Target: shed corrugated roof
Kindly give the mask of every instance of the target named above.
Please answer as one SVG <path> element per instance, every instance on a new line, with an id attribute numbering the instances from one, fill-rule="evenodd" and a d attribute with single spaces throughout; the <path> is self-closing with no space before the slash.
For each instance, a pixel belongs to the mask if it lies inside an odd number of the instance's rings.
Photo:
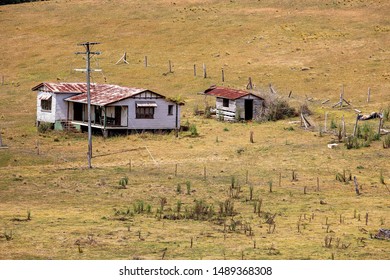
<path id="1" fill-rule="evenodd" d="M 203 92 L 207 95 L 211 95 L 232 100 L 238 99 L 244 96 L 251 95 L 253 95 L 261 99 L 261 97 L 259 97 L 249 92 L 230 88 L 218 86 L 212 86 Z"/>
<path id="2" fill-rule="evenodd" d="M 90 87 L 91 104 L 93 105 L 102 106 L 122 100 L 143 92 L 148 90 L 146 89 L 125 87 L 116 85 L 100 84 L 91 84 Z M 87 87 L 86 83 L 42 83 L 37 86 L 31 89 L 36 90 L 47 91 L 57 93 L 76 93 L 77 95 L 65 99 L 66 101 L 82 103 L 87 103 Z"/>

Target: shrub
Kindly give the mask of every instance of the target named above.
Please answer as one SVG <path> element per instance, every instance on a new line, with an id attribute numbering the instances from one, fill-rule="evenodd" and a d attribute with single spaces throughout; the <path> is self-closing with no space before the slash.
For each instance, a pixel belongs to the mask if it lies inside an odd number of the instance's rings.
<path id="1" fill-rule="evenodd" d="M 176 192 L 179 194 L 181 194 L 181 184 L 178 184 L 176 188 Z"/>
<path id="2" fill-rule="evenodd" d="M 388 149 L 386 148 L 390 148 L 390 134 L 389 134 L 385 136 L 383 140 L 383 148 Z"/>
<path id="3" fill-rule="evenodd" d="M 198 130 L 197 132 L 197 128 L 195 124 L 191 124 L 189 128 L 190 134 L 191 136 L 195 137 L 199 135 Z"/>
<path id="4" fill-rule="evenodd" d="M 347 137 L 346 140 L 345 145 L 347 149 L 356 149 L 360 148 L 361 144 L 360 145 L 359 141 L 357 137 Z"/>
<path id="5" fill-rule="evenodd" d="M 360 133 L 358 135 L 359 138 L 363 138 L 365 140 L 371 140 L 374 134 L 372 126 L 369 123 L 365 122 L 360 129 Z"/>
<path id="6" fill-rule="evenodd" d="M 276 99 L 272 104 L 271 102 L 269 109 L 270 109 L 270 113 L 268 117 L 269 120 L 274 121 L 278 120 L 292 117 L 297 116 L 297 114 L 295 108 L 290 107 L 287 101 L 280 99 Z"/>
<path id="7" fill-rule="evenodd" d="M 187 195 L 190 195 L 191 193 L 191 182 L 190 181 L 186 181 Z"/>
<path id="8" fill-rule="evenodd" d="M 177 213 L 179 214 L 181 210 L 182 203 L 179 199 L 177 202 Z"/>
<path id="9" fill-rule="evenodd" d="M 383 110 L 383 120 L 385 121 L 389 121 L 390 117 L 390 106 L 387 107 L 387 108 Z"/>
<path id="10" fill-rule="evenodd" d="M 53 126 L 53 124 L 51 123 L 45 122 L 41 122 L 38 127 L 38 132 L 41 133 L 45 133 L 51 130 L 52 130 Z"/>
<path id="11" fill-rule="evenodd" d="M 267 96 L 263 97 L 265 99 L 265 103 L 264 105 L 258 113 L 257 111 L 256 120 L 261 121 L 275 121 L 287 118 L 298 116 L 298 114 L 295 108 L 291 107 L 287 101 L 279 97 L 272 96 Z"/>
<path id="12" fill-rule="evenodd" d="M 383 174 L 383 170 L 381 170 L 380 173 L 380 183 L 385 185 L 386 184 L 385 181 Z"/>
<path id="13" fill-rule="evenodd" d="M 141 200 L 137 201 L 137 202 L 133 204 L 134 213 L 139 214 L 143 213 L 145 209 L 144 208 L 144 202 Z"/>
<path id="14" fill-rule="evenodd" d="M 128 177 L 124 177 L 120 179 L 119 182 L 119 186 L 122 188 L 126 188 L 126 187 L 128 183 Z"/>
<path id="15" fill-rule="evenodd" d="M 333 118 L 331 121 L 330 128 L 332 129 L 336 129 L 337 127 L 337 125 L 335 121 L 334 120 Z"/>
<path id="16" fill-rule="evenodd" d="M 205 108 L 205 112 L 204 117 L 208 119 L 209 118 L 211 118 L 211 107 L 210 106 L 206 106 Z"/>

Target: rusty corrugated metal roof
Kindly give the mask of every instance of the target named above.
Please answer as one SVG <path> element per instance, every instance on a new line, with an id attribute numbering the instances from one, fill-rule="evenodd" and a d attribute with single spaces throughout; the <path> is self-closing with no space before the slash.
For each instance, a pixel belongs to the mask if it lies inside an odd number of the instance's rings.
<path id="1" fill-rule="evenodd" d="M 262 98 L 251 93 L 246 91 L 229 88 L 225 87 L 217 86 L 212 86 L 203 92 L 207 95 L 211 95 L 232 100 L 238 99 L 244 96 L 251 95 L 253 95 L 261 99 L 263 99 Z"/>
<path id="2" fill-rule="evenodd" d="M 147 91 L 146 89 L 134 88 L 125 87 L 114 85 L 109 85 L 103 84 L 105 85 L 91 85 L 90 89 L 91 103 L 92 105 L 103 106 L 131 97 L 142 92 Z M 87 103 L 87 94 L 85 91 L 84 93 L 65 99 L 67 101 L 82 103 Z"/>
<path id="3" fill-rule="evenodd" d="M 37 90 L 56 93 L 81 93 L 86 92 L 86 83 L 56 83 L 44 82 L 32 88 L 33 91 L 37 91 Z"/>
<path id="4" fill-rule="evenodd" d="M 116 85 L 100 84 L 91 84 L 90 86 L 91 104 L 93 105 L 102 106 L 122 100 L 143 92 L 148 90 L 146 89 L 125 87 Z M 87 103 L 87 87 L 86 83 L 42 83 L 31 89 L 58 93 L 76 93 L 77 95 L 64 99 L 67 101 L 82 103 Z"/>

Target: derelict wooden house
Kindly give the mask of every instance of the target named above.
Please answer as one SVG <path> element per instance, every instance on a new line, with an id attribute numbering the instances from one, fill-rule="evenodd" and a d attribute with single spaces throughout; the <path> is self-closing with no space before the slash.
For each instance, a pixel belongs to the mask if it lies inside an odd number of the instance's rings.
<path id="1" fill-rule="evenodd" d="M 180 107 L 182 104 L 168 99 L 164 96 L 147 89 L 118 86 L 119 85 L 97 84 L 91 84 L 90 88 L 91 104 L 91 125 L 93 129 L 100 129 L 105 133 L 116 130 L 174 130 L 180 128 Z M 81 130 L 86 129 L 88 125 L 87 102 L 87 88 L 86 83 L 48 83 L 44 82 L 32 88 L 33 91 L 37 91 L 37 125 L 44 122 L 53 124 L 55 129 L 65 129 L 71 126 Z"/>
<path id="2" fill-rule="evenodd" d="M 211 95 L 216 97 L 216 117 L 219 119 L 231 121 L 240 120 L 251 120 L 256 118 L 260 113 L 264 104 L 264 99 L 252 93 L 246 91 L 217 86 L 212 86 L 204 91 L 204 95 Z"/>

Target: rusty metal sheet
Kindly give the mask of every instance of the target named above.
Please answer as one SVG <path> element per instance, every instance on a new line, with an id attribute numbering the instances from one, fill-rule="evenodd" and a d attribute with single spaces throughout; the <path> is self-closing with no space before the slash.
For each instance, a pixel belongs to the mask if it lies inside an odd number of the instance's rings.
<path id="1" fill-rule="evenodd" d="M 224 87 L 217 86 L 213 86 L 203 92 L 207 95 L 212 95 L 218 97 L 224 98 L 232 100 L 238 99 L 244 96 L 250 95 L 254 95 L 251 93 L 246 91 L 240 90 Z M 256 96 L 259 98 L 261 97 Z"/>
<path id="2" fill-rule="evenodd" d="M 120 86 L 116 85 L 100 84 L 90 84 L 91 105 L 104 106 L 111 103 L 119 101 L 143 92 L 148 90 L 147 89 L 127 87 Z M 31 89 L 36 90 L 51 92 L 58 94 L 65 93 L 76 93 L 77 95 L 65 99 L 66 101 L 82 103 L 87 103 L 87 87 L 86 83 L 42 83 Z"/>
<path id="3" fill-rule="evenodd" d="M 100 85 L 94 84 L 96 85 L 91 85 L 90 89 L 91 99 L 91 104 L 93 105 L 102 106 L 122 100 L 133 96 L 142 92 L 146 91 L 146 89 L 134 88 L 125 87 L 114 85 L 105 85 L 107 84 Z M 68 101 L 82 103 L 87 103 L 87 93 L 83 93 L 66 99 L 64 100 Z"/>

